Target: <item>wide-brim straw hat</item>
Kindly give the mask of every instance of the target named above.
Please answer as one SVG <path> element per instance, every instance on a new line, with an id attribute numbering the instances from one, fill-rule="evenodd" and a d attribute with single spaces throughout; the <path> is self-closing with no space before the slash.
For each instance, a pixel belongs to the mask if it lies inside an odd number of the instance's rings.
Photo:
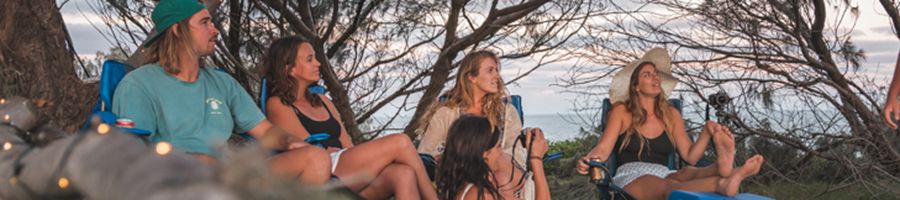
<path id="1" fill-rule="evenodd" d="M 632 73 L 637 69 L 639 64 L 646 62 L 650 62 L 655 65 L 658 75 L 661 81 L 660 85 L 663 91 L 664 95 L 670 95 L 674 89 L 678 82 L 678 80 L 672 75 L 671 64 L 671 58 L 665 48 L 653 48 L 645 53 L 641 58 L 630 63 L 614 76 L 610 88 L 610 97 L 611 103 L 623 102 L 629 99 L 628 90 Z"/>

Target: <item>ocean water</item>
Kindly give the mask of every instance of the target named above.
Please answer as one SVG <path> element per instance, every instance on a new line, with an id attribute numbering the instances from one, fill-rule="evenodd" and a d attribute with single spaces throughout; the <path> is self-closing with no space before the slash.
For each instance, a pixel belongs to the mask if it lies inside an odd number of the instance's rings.
<path id="1" fill-rule="evenodd" d="M 579 128 L 586 125 L 580 125 L 581 122 L 577 120 L 575 115 L 569 114 L 545 114 L 541 115 L 525 115 L 523 127 L 534 127 L 541 128 L 543 131 L 548 141 L 561 141 L 575 138 L 581 135 Z"/>

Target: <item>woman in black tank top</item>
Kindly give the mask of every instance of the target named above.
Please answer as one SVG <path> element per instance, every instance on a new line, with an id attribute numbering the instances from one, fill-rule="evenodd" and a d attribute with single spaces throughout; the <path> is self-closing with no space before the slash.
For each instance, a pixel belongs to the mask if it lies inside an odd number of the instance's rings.
<path id="1" fill-rule="evenodd" d="M 291 104 L 291 107 L 294 113 L 298 118 L 302 126 L 306 129 L 307 133 L 316 134 L 321 134 L 323 133 L 329 135 L 328 139 L 320 142 L 326 147 L 333 147 L 338 149 L 342 149 L 343 147 L 340 140 L 342 130 L 341 129 L 341 124 L 333 116 L 330 111 L 328 114 L 328 118 L 324 121 L 318 121 L 310 118 L 305 115 L 295 106 Z"/>
<path id="2" fill-rule="evenodd" d="M 297 140 L 302 140 L 311 134 L 326 133 L 330 137 L 323 143 L 332 154 L 332 174 L 342 179 L 347 179 L 352 176 L 373 177 L 375 179 L 353 179 L 356 180 L 371 180 L 347 182 L 350 189 L 366 199 L 385 199 L 392 196 L 396 199 L 437 199 L 437 194 L 409 137 L 403 134 L 392 134 L 354 146 L 340 119 L 340 115 L 330 101 L 324 95 L 311 93 L 306 89 L 319 80 L 319 63 L 315 57 L 315 53 L 310 43 L 295 36 L 276 40 L 268 50 L 262 66 L 262 75 L 270 79 L 267 90 L 271 92 L 266 105 L 267 116 L 274 124 L 293 133 Z M 309 160 L 304 162 L 330 162 L 327 160 Z"/>
<path id="3" fill-rule="evenodd" d="M 624 136 L 618 138 L 615 146 L 620 147 L 619 151 L 615 152 L 617 156 L 617 167 L 630 162 L 647 162 L 666 166 L 668 163 L 668 156 L 675 151 L 675 146 L 669 141 L 668 134 L 664 133 L 654 138 L 650 139 L 642 138 L 646 141 L 644 146 L 637 142 L 632 142 L 627 145 L 623 145 Z M 633 134 L 632 140 L 637 140 L 642 139 Z"/>
<path id="4" fill-rule="evenodd" d="M 725 127 L 709 121 L 702 130 L 696 143 L 692 142 L 685 131 L 684 122 L 678 110 L 668 104 L 667 97 L 677 82 L 671 75 L 670 59 L 665 49 L 656 48 L 647 52 L 641 59 L 631 63 L 616 74 L 610 87 L 610 99 L 613 104 L 607 119 L 607 125 L 599 142 L 590 153 L 577 163 L 578 173 L 586 174 L 588 168 L 587 161 L 594 160 L 604 162 L 611 153 L 616 153 L 619 167 L 613 182 L 622 182 L 626 193 L 637 199 L 663 199 L 673 190 L 684 190 L 704 192 L 715 192 L 734 197 L 743 178 L 757 174 L 763 161 L 762 156 L 757 155 L 747 160 L 743 167 L 733 168 L 734 139 L 730 131 Z M 701 168 L 690 166 L 684 167 L 674 173 L 669 172 L 667 166 L 668 155 L 676 151 L 686 163 L 693 165 L 699 160 L 710 141 L 714 141 L 718 157 L 716 164 Z"/>

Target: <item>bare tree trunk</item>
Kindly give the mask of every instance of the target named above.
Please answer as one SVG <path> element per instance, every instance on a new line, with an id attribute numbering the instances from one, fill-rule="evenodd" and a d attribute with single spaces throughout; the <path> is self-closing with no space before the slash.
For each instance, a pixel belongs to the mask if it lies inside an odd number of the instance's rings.
<path id="1" fill-rule="evenodd" d="M 0 50 L 0 82 L 2 89 L 0 96 L 10 96 L 17 95 L 32 99 L 47 99 L 55 104 L 56 108 L 44 113 L 56 126 L 63 127 L 67 130 L 74 131 L 83 120 L 88 116 L 90 105 L 96 98 L 96 84 L 84 84 L 76 75 L 72 51 L 67 47 L 65 26 L 55 2 L 51 0 L 39 0 L 35 1 L 19 0 L 5 0 L 0 3 Z"/>
<path id="2" fill-rule="evenodd" d="M 898 8 L 896 3 L 892 0 L 879 0 L 881 4 L 885 10 L 886 14 L 889 16 L 894 29 L 893 31 L 899 40 L 900 38 L 900 11 L 898 11 Z"/>

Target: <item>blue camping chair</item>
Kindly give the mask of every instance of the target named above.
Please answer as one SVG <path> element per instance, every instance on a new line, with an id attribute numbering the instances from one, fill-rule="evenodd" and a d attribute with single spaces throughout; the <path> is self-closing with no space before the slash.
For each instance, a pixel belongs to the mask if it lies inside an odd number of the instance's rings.
<path id="1" fill-rule="evenodd" d="M 90 126 L 91 118 L 98 117 L 103 123 L 115 125 L 119 117 L 112 113 L 111 109 L 114 102 L 113 101 L 114 93 L 118 84 L 125 76 L 129 72 L 135 68 L 119 61 L 113 60 L 106 60 L 103 64 L 99 84 L 99 100 L 92 109 L 91 116 L 83 125 L 82 130 L 86 129 Z M 146 137 L 150 135 L 150 131 L 133 128 L 120 128 L 121 130 L 132 133 L 136 135 Z"/>
<path id="2" fill-rule="evenodd" d="M 626 192 L 622 186 L 615 185 L 611 181 L 616 173 L 617 167 L 617 160 L 615 152 L 617 152 L 619 147 L 617 145 L 610 154 L 606 162 L 601 163 L 593 161 L 589 163 L 590 166 L 600 168 L 603 175 L 602 179 L 594 183 L 597 188 L 599 199 L 635 199 Z M 745 193 L 739 194 L 734 197 L 727 197 L 716 193 L 702 192 L 692 192 L 676 190 L 669 194 L 669 199 L 686 200 L 739 199 L 754 199 L 763 200 L 771 198 Z M 610 100 L 608 98 L 603 100 L 600 130 L 605 130 L 609 113 L 612 107 Z M 682 164 L 680 157 L 676 152 L 672 152 L 668 157 L 668 161 L 667 165 L 670 170 L 676 170 L 680 168 Z M 669 99 L 669 103 L 673 106 L 680 112 L 682 112 L 683 102 L 681 99 Z M 709 163 L 704 160 L 697 163 Z"/>

